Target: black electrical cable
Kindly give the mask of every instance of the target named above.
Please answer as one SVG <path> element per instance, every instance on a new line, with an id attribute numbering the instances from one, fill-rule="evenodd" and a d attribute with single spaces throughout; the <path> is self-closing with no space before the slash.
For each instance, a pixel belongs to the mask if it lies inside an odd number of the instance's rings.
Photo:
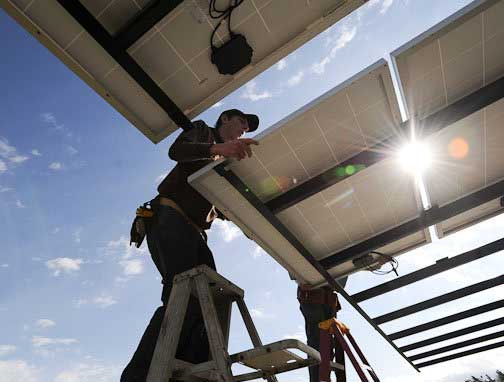
<path id="1" fill-rule="evenodd" d="M 230 36 L 233 36 L 234 34 L 231 28 L 231 17 L 233 10 L 242 4 L 244 0 L 231 0 L 229 5 L 226 9 L 222 10 L 216 8 L 216 0 L 210 0 L 209 5 L 209 12 L 208 10 L 209 16 L 213 19 L 220 19 L 218 23 L 213 30 L 211 35 L 210 42 L 212 49 L 216 49 L 213 43 L 215 33 L 221 25 L 223 21 L 228 20 L 228 31 Z"/>
<path id="2" fill-rule="evenodd" d="M 373 273 L 379 275 L 385 275 L 394 272 L 398 277 L 398 273 L 397 270 L 399 266 L 398 260 L 389 255 L 380 252 L 374 251 L 373 251 L 369 253 L 371 254 L 375 254 L 385 258 L 390 265 L 391 265 L 391 269 L 384 271 L 383 271 L 369 267 L 366 269 Z"/>

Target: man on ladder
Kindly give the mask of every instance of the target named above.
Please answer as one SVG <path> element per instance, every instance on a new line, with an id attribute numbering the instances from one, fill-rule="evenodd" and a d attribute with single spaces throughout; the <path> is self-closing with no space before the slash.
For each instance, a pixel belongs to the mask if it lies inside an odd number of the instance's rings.
<path id="1" fill-rule="evenodd" d="M 131 229 L 131 241 L 140 246 L 146 233 L 149 251 L 156 266 L 162 277 L 163 289 L 161 299 L 163 303 L 155 312 L 141 339 L 137 349 L 121 376 L 121 382 L 145 382 L 149 369 L 171 290 L 174 276 L 197 266 L 204 264 L 215 270 L 213 255 L 207 245 L 205 229 L 209 229 L 215 217 L 224 218 L 211 204 L 187 183 L 188 177 L 218 157 L 235 158 L 239 160 L 252 156 L 250 145 L 258 143 L 254 140 L 240 137 L 245 133 L 255 131 L 259 123 L 259 119 L 256 115 L 244 113 L 236 108 L 222 112 L 214 128 L 209 127 L 202 121 L 194 121 L 192 129 L 182 132 L 170 148 L 169 157 L 178 163 L 159 185 L 157 197 L 137 210 L 137 216 Z M 176 358 L 193 363 L 200 363 L 208 360 L 209 355 L 208 342 L 203 319 L 198 301 L 194 298 L 190 298 L 176 354 Z"/>

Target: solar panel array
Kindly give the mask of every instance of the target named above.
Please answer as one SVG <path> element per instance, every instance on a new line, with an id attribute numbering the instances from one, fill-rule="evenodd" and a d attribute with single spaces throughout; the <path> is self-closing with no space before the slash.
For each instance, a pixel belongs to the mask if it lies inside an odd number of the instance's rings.
<path id="1" fill-rule="evenodd" d="M 266 69 L 313 37 L 363 4 L 366 0 L 318 0 L 308 2 L 304 0 L 247 0 L 234 10 L 232 16 L 232 32 L 243 33 L 254 50 L 252 63 L 234 75 L 220 75 L 210 60 L 210 37 L 217 21 L 209 17 L 208 0 L 187 0 L 170 2 L 178 5 L 151 27 L 133 44 L 122 47 L 121 34 L 135 18 L 148 10 L 152 3 L 146 0 L 81 0 L 81 4 L 104 28 L 109 37 L 105 37 L 121 54 L 130 56 L 151 79 L 189 118 L 193 118 Z M 103 48 L 56 0 L 7 0 L 1 3 L 7 11 L 130 121 L 133 125 L 154 142 L 158 142 L 179 127 L 148 91 Z M 225 23 L 216 32 L 214 43 L 219 47 L 229 38 Z M 225 9 L 230 3 L 226 0 L 218 0 L 215 5 L 219 9 Z"/>
<path id="2" fill-rule="evenodd" d="M 341 276 L 369 266 L 368 262 L 351 261 L 363 254 L 355 249 L 415 219 L 420 227 L 378 242 L 367 250 L 394 256 L 431 241 L 427 228 L 420 225 L 424 210 L 414 176 L 402 168 L 397 154 L 410 127 L 421 126 L 420 122 L 400 122 L 398 103 L 387 62 L 381 60 L 284 119 L 259 135 L 260 145 L 253 148 L 253 158 L 226 165 L 265 206 L 272 205 L 288 193 L 294 193 L 314 179 L 329 176 L 333 178 L 326 186 L 304 195 L 274 212 L 276 218 L 334 276 Z M 502 77 L 504 73 L 504 57 L 499 59 L 501 52 L 491 51 L 489 42 L 503 37 L 504 27 L 495 20 L 504 19 L 504 1 L 477 1 L 391 54 L 410 119 L 421 121 Z M 451 203 L 504 179 L 504 163 L 500 158 L 504 137 L 501 127 L 504 121 L 504 100 L 499 100 L 423 138 L 431 152 L 432 163 L 423 176 L 430 205 L 451 208 Z M 240 218 L 238 222 L 242 229 L 252 231 L 256 239 L 272 228 L 267 218 L 251 215 L 249 203 L 240 194 L 227 195 L 225 191 L 214 188 L 213 183 L 222 185 L 222 177 L 209 168 L 205 174 L 205 185 L 200 184 L 196 175 L 192 180 L 193 185 L 221 208 Z M 477 222 L 502 211 L 500 200 L 496 198 L 464 209 L 434 222 L 440 236 Z M 324 283 L 320 273 L 314 281 L 311 266 L 301 270 L 303 262 L 290 251 L 272 250 L 271 254 L 293 274 L 314 284 Z M 363 152 L 373 155 L 374 149 L 384 141 L 385 156 L 370 166 L 363 166 L 358 160 Z M 480 65 L 468 58 L 477 51 Z M 265 240 L 265 249 L 275 245 Z M 443 78 L 430 81 L 441 72 Z M 351 252 L 349 257 L 337 258 Z"/>

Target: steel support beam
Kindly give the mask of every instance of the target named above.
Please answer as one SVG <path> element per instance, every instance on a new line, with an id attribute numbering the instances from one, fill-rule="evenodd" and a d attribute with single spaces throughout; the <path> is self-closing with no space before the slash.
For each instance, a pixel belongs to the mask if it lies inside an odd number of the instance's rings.
<path id="1" fill-rule="evenodd" d="M 359 303 L 416 282 L 446 271 L 500 251 L 504 249 L 504 238 L 503 238 L 451 258 L 444 258 L 439 260 L 434 264 L 406 275 L 400 277 L 393 280 L 368 289 L 352 295 L 355 301 Z"/>
<path id="2" fill-rule="evenodd" d="M 396 340 L 402 338 L 428 330 L 438 327 L 467 318 L 498 309 L 504 307 L 504 300 L 499 300 L 457 313 L 419 325 L 393 333 L 387 335 L 393 340 Z M 504 323 L 504 318 L 502 322 Z"/>
<path id="3" fill-rule="evenodd" d="M 390 230 L 377 235 L 362 242 L 320 260 L 320 263 L 327 269 L 329 269 L 369 253 L 370 252 L 400 239 L 446 220 L 466 211 L 498 198 L 504 195 L 504 179 L 492 185 L 480 190 L 440 207 L 435 206 L 429 209 L 424 211 L 420 217 L 413 219 Z"/>
<path id="4" fill-rule="evenodd" d="M 495 287 L 504 283 L 504 274 L 497 277 L 474 284 L 467 287 L 456 290 L 409 306 L 377 317 L 373 319 L 376 324 L 381 324 L 419 312 L 451 301 Z"/>
<path id="5" fill-rule="evenodd" d="M 421 368 L 448 361 L 470 355 L 475 354 L 489 350 L 495 349 L 504 346 L 504 341 L 496 343 L 476 348 L 447 356 L 416 364 L 416 367 Z"/>
<path id="6" fill-rule="evenodd" d="M 437 343 L 443 341 L 479 331 L 503 324 L 504 322 L 504 316 L 490 321 L 478 324 L 458 330 L 447 333 L 434 337 L 430 338 L 400 347 L 401 350 L 405 352 Z"/>
<path id="7" fill-rule="evenodd" d="M 114 38 L 108 32 L 78 0 L 56 0 L 89 34 L 138 84 L 169 116 L 176 124 L 186 130 L 192 128 L 192 123 L 180 109 L 127 52 L 117 44 Z M 169 1 L 164 2 L 169 3 Z"/>
<path id="8" fill-rule="evenodd" d="M 321 265 L 313 256 L 302 244 L 252 191 L 242 181 L 239 177 L 226 167 L 226 163 L 222 163 L 214 168 L 217 173 L 228 181 L 256 210 L 296 249 L 322 276 L 357 312 L 413 367 L 418 370 L 405 354 L 399 350 L 398 346 L 392 341 L 388 337 L 378 325 L 371 318 L 351 297 Z"/>
<path id="9" fill-rule="evenodd" d="M 137 14 L 134 18 L 125 24 L 116 34 L 114 38 L 118 46 L 125 50 L 126 50 L 151 29 L 160 21 L 179 5 L 184 0 L 154 0 Z"/>
<path id="10" fill-rule="evenodd" d="M 504 336 L 504 331 L 497 332 L 467 340 L 457 343 L 438 348 L 433 350 L 417 354 L 408 357 L 413 361 L 439 354 L 464 347 L 480 343 L 486 341 Z"/>
<path id="11" fill-rule="evenodd" d="M 341 163 L 333 167 L 266 203 L 269 209 L 276 214 L 289 207 L 353 175 L 354 172 L 346 173 L 337 169 L 342 168 L 362 166 L 368 167 L 390 156 L 391 147 L 399 147 L 402 137 L 394 136 L 381 142 L 367 150 L 361 152 Z M 401 124 L 399 129 L 405 137 L 413 123 L 416 130 L 424 137 L 436 132 L 488 106 L 504 97 L 504 77 L 475 91 L 469 95 L 439 111 L 419 121 L 408 121 Z"/>

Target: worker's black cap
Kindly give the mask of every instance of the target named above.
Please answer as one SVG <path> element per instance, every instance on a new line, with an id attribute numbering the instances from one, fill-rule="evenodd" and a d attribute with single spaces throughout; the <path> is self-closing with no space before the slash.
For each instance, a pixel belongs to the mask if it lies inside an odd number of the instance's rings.
<path id="1" fill-rule="evenodd" d="M 253 114 L 247 114 L 237 109 L 228 109 L 230 110 L 223 111 L 219 117 L 220 118 L 224 114 L 229 117 L 234 116 L 239 116 L 247 119 L 249 128 L 248 132 L 252 132 L 256 130 L 258 128 L 259 124 L 259 118 L 257 115 Z"/>

